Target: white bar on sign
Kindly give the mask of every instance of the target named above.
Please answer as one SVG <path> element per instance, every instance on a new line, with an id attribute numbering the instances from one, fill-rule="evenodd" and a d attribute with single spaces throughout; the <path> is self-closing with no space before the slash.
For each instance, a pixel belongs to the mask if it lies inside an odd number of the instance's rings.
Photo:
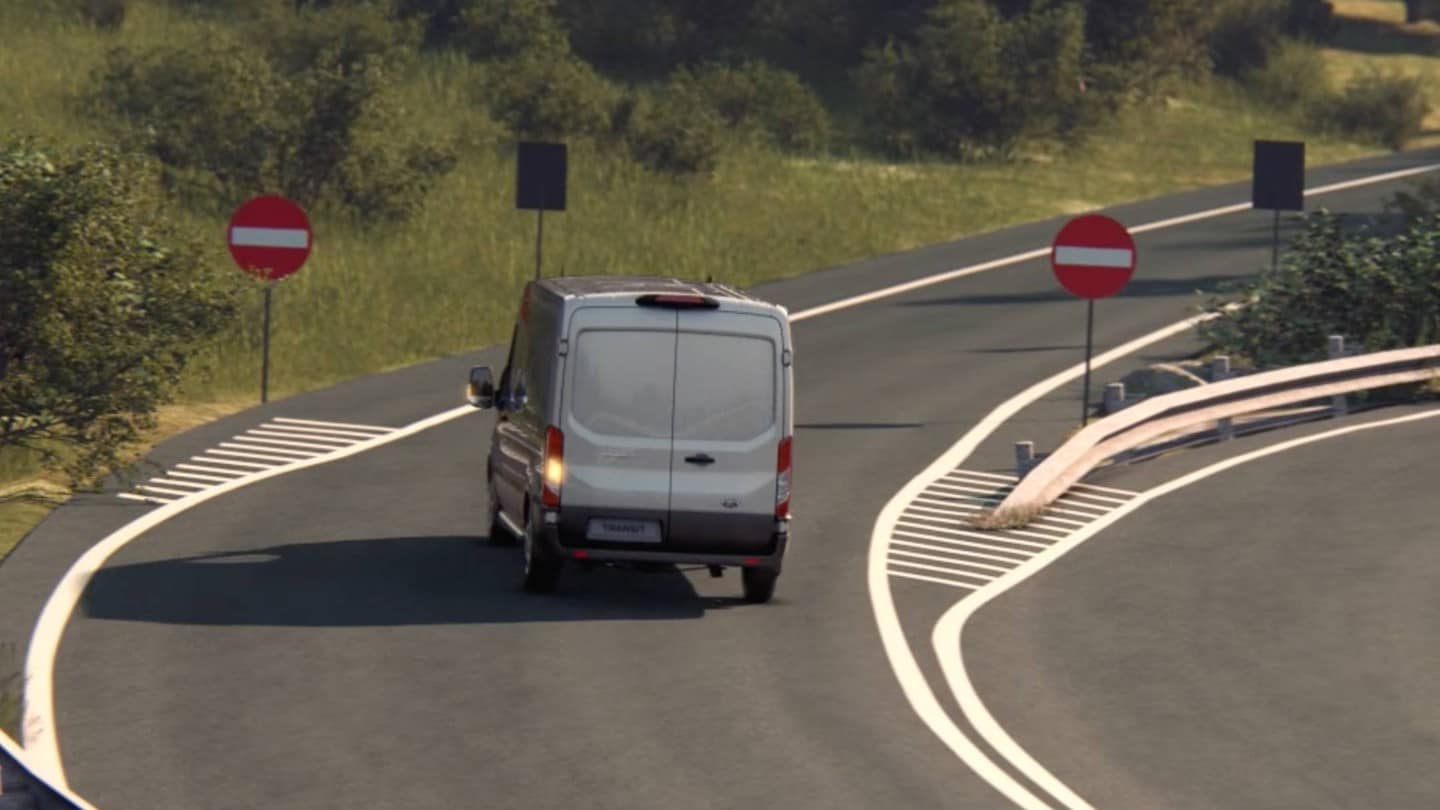
<path id="1" fill-rule="evenodd" d="M 1129 268 L 1133 262 L 1133 251 L 1123 249 L 1058 246 L 1055 251 L 1055 262 L 1062 265 L 1116 268 Z"/>
<path id="2" fill-rule="evenodd" d="M 302 229 L 285 229 L 235 226 L 231 228 L 230 241 L 232 245 L 239 246 L 304 249 L 309 245 L 309 233 Z"/>

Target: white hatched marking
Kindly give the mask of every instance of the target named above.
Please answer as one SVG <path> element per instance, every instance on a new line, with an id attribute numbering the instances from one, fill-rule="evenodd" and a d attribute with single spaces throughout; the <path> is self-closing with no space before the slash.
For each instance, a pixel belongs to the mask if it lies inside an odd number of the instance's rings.
<path id="1" fill-rule="evenodd" d="M 178 481 L 163 477 L 158 477 L 147 480 L 147 484 L 159 484 L 167 486 L 177 486 L 195 490 L 203 490 L 209 488 L 208 485 L 195 483 L 186 481 Z"/>
<path id="2" fill-rule="evenodd" d="M 953 557 L 931 554 L 903 549 L 893 549 L 891 553 L 892 557 L 901 557 L 943 563 L 954 566 L 958 566 L 962 569 L 971 568 L 994 573 L 1005 573 L 1009 568 L 958 560 Z"/>
<path id="3" fill-rule="evenodd" d="M 257 435 L 252 432 L 233 437 L 234 440 L 269 446 L 273 446 L 278 449 L 293 447 L 311 451 L 327 452 L 341 448 L 339 446 L 318 444 L 311 442 L 297 442 L 289 440 L 271 438 Z M 312 452 L 308 455 L 317 454 Z"/>
<path id="4" fill-rule="evenodd" d="M 887 570 L 888 575 L 954 587 L 973 591 L 977 589 L 980 585 L 969 583 L 965 583 L 922 574 L 892 570 Z"/>
<path id="5" fill-rule="evenodd" d="M 1068 518 L 1051 517 L 1048 510 L 1027 525 L 1032 525 L 1049 522 L 1047 523 L 1068 524 L 1077 528 L 1085 525 L 1089 521 L 1079 521 Z"/>
<path id="6" fill-rule="evenodd" d="M 183 478 L 210 482 L 215 483 L 224 483 L 234 479 L 233 478 L 176 471 L 173 470 L 166 473 L 166 475 L 175 478 Z"/>
<path id="7" fill-rule="evenodd" d="M 245 435 L 253 437 L 262 437 L 284 439 L 303 440 L 309 442 L 325 442 L 326 449 L 335 449 L 352 445 L 357 442 L 354 437 L 343 437 L 311 433 L 306 433 L 257 428 L 247 431 Z"/>
<path id="8" fill-rule="evenodd" d="M 1079 492 L 1074 491 L 1073 488 L 1061 496 L 1058 500 L 1075 499 L 1084 499 L 1090 501 L 1098 501 L 1097 507 L 1102 507 L 1106 509 L 1112 509 L 1121 504 L 1128 502 L 1128 499 L 1119 498 Z"/>
<path id="9" fill-rule="evenodd" d="M 180 497 L 184 497 L 194 493 L 187 491 L 169 489 L 162 487 L 158 487 L 147 484 L 139 484 L 134 489 L 150 492 L 173 495 Z"/>
<path id="10" fill-rule="evenodd" d="M 139 501 L 152 504 L 163 504 L 172 502 L 178 498 L 173 499 L 156 496 L 148 496 L 126 492 L 122 493 L 118 493 L 117 497 L 124 499 Z"/>
<path id="11" fill-rule="evenodd" d="M 1139 494 L 1136 492 L 1132 491 L 1082 483 L 1072 485 L 1071 489 L 1088 490 L 1103 493 L 1109 493 L 1122 496 L 1128 501 Z"/>
<path id="12" fill-rule="evenodd" d="M 948 538 L 927 538 L 928 542 L 923 543 L 910 540 L 892 540 L 892 545 L 934 550 L 955 555 L 963 555 L 996 562 L 1009 563 L 1011 568 L 1024 561 L 1024 557 L 1016 559 L 959 548 L 954 546 L 966 545 L 964 541 L 953 540 Z"/>
<path id="13" fill-rule="evenodd" d="M 967 578 L 976 580 L 982 583 L 992 581 L 995 577 L 976 574 L 969 574 L 949 568 L 945 568 L 928 564 L 892 559 L 888 561 L 891 567 L 900 566 L 926 571 L 946 574 L 950 576 Z"/>
<path id="14" fill-rule="evenodd" d="M 946 475 L 946 477 L 969 476 L 999 480 L 1011 483 L 1015 483 L 1019 481 L 1018 477 L 1011 475 L 1004 475 L 977 471 L 961 470 L 954 470 Z"/>
<path id="15" fill-rule="evenodd" d="M 1023 530 L 1011 529 L 1004 530 L 1005 535 L 998 532 L 969 533 L 990 538 L 1011 535 L 1022 537 L 1028 537 L 1048 542 L 1054 542 L 1061 539 L 1070 533 L 1066 530 L 1040 527 L 1031 527 Z M 951 519 L 942 521 L 938 518 L 923 514 L 912 514 L 916 512 L 939 512 L 925 507 L 912 506 L 907 509 L 902 518 L 911 521 L 925 521 L 969 528 L 973 525 L 968 520 L 962 521 L 956 521 L 951 513 L 940 513 Z M 1040 528 L 1051 534 L 1040 534 L 1032 529 Z"/>
<path id="16" fill-rule="evenodd" d="M 316 427 L 289 423 L 279 423 L 271 422 L 263 425 L 258 429 L 282 431 L 299 434 L 321 436 L 353 439 L 360 440 L 374 438 L 379 434 L 333 428 Z"/>
<path id="17" fill-rule="evenodd" d="M 1013 488 L 980 487 L 946 482 L 935 482 L 928 487 L 926 491 L 939 490 L 951 492 L 967 492 L 982 493 L 982 496 L 970 496 L 973 497 L 983 497 L 988 500 L 1002 500 Z"/>
<path id="18" fill-rule="evenodd" d="M 395 428 L 390 427 L 330 422 L 313 420 L 297 419 L 282 417 L 277 417 L 273 421 L 294 424 L 319 426 L 368 432 L 377 432 L 382 435 L 394 432 Z"/>
<path id="19" fill-rule="evenodd" d="M 303 460 L 304 457 L 296 456 L 286 456 L 275 454 L 256 453 L 252 451 L 242 452 L 237 450 L 213 449 L 208 452 L 218 455 L 230 456 L 240 458 L 247 458 L 272 462 L 271 466 L 275 466 L 296 461 Z M 220 447 L 237 447 L 232 443 L 221 443 Z"/>
<path id="20" fill-rule="evenodd" d="M 1017 564 L 1021 563 L 1033 556 L 1033 552 L 978 543 L 970 540 L 935 536 L 897 523 L 897 529 L 893 532 L 895 536 L 930 542 L 946 543 L 970 548 L 979 549 L 996 554 L 1014 554 L 1015 558 L 999 557 L 997 559 L 1013 561 Z"/>
<path id="21" fill-rule="evenodd" d="M 286 458 L 308 458 L 323 454 L 310 451 L 268 446 L 256 440 L 234 442 L 222 442 L 217 446 L 226 448 L 256 451 L 273 454 Z"/>
<path id="22" fill-rule="evenodd" d="M 204 456 L 194 458 L 194 460 L 209 463 L 214 463 L 227 464 L 246 467 L 256 469 L 269 469 L 284 465 L 278 464 L 262 464 L 251 462 L 247 462 L 212 458 Z M 246 454 L 233 453 L 229 451 L 217 450 L 213 450 L 209 452 L 225 455 L 244 456 Z"/>
<path id="23" fill-rule="evenodd" d="M 175 469 L 194 470 L 202 472 L 216 473 L 227 477 L 227 480 L 240 477 L 247 473 L 243 470 L 229 469 L 186 463 L 180 463 L 175 465 Z M 231 463 L 229 462 L 221 461 L 220 463 Z"/>
<path id="24" fill-rule="evenodd" d="M 984 540 L 989 542 L 991 548 L 1018 553 L 1029 554 L 1048 548 L 1050 544 L 1008 537 L 999 534 L 948 528 L 939 526 L 921 524 L 907 519 L 902 519 L 897 524 L 916 530 L 939 532 L 945 535 L 967 538 L 971 540 Z M 997 543 L 1006 544 L 1012 545 L 997 545 Z"/>

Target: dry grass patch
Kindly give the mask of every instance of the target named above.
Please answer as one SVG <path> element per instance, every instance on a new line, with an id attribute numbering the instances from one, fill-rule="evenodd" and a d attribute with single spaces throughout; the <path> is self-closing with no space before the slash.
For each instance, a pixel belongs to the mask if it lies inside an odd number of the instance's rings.
<path id="1" fill-rule="evenodd" d="M 978 529 L 990 531 L 998 531 L 1023 528 L 1041 517 L 1045 511 L 1045 506 L 1034 505 L 1017 507 L 990 509 L 979 511 L 970 521 L 971 526 Z"/>

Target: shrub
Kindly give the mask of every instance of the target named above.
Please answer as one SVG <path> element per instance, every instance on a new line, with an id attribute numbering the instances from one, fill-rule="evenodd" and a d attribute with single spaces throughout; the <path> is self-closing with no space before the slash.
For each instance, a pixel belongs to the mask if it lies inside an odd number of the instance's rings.
<path id="1" fill-rule="evenodd" d="M 717 166 L 724 142 L 724 123 L 713 107 L 689 93 L 679 92 L 672 86 L 653 97 L 642 94 L 627 95 L 617 106 L 614 118 L 614 131 L 621 136 L 632 158 L 650 170 L 675 176 L 711 174 Z"/>
<path id="2" fill-rule="evenodd" d="M 1431 177 L 1412 184 L 1410 189 L 1397 192 L 1385 205 L 1387 212 L 1398 213 L 1410 221 L 1414 221 L 1432 218 L 1440 214 L 1440 178 Z"/>
<path id="3" fill-rule="evenodd" d="M 1062 6 L 1003 19 L 989 4 L 978 0 L 950 0 L 934 8 L 913 39 L 871 50 L 857 74 L 866 125 L 879 145 L 896 154 L 936 153 L 963 158 L 1008 154 L 1024 135 L 1051 133 L 1086 103 L 1082 87 L 1083 20 L 1075 6 Z"/>
<path id="4" fill-rule="evenodd" d="M 81 0 L 80 7 L 80 12 L 85 19 L 100 29 L 113 30 L 121 28 L 127 15 L 128 5 L 128 0 Z"/>
<path id="5" fill-rule="evenodd" d="M 1425 93 L 1426 85 L 1422 78 L 1400 72 L 1368 68 L 1352 77 L 1342 92 L 1317 111 L 1320 122 L 1352 135 L 1369 137 L 1393 149 L 1400 149 L 1421 132 L 1424 120 L 1432 108 Z"/>
<path id="6" fill-rule="evenodd" d="M 172 395 L 193 349 L 218 334 L 234 314 L 237 273 L 216 273 L 204 264 L 199 246 L 178 238 L 159 214 L 150 167 L 114 149 L 97 147 L 70 153 L 51 153 L 29 142 L 0 143 L 0 365 L 0 446 L 37 452 L 47 467 L 67 472 L 75 484 L 90 482 L 119 463 L 124 449 L 153 424 L 155 409 Z"/>
<path id="7" fill-rule="evenodd" d="M 576 136 L 595 136 L 609 131 L 612 111 L 618 96 L 618 92 L 586 63 L 572 56 L 557 59 L 543 56 L 529 56 L 496 64 L 486 77 L 485 96 L 492 113 L 517 136 L 560 139 Z"/>
<path id="8" fill-rule="evenodd" d="M 392 19 L 387 6 L 366 2 L 355 4 L 334 4 L 307 6 L 295 11 L 285 6 L 261 6 L 253 26 L 256 41 L 261 42 L 275 70 L 282 75 L 295 76 L 313 69 L 338 68 L 347 72 L 360 70 L 368 63 L 376 62 L 391 67 L 403 66 L 420 44 L 420 27 L 412 22 L 398 23 Z"/>
<path id="9" fill-rule="evenodd" d="M 1223 76 L 1238 77 L 1248 72 L 1265 66 L 1272 52 L 1279 47 L 1286 20 L 1287 7 L 1284 0 L 1231 0 L 1227 4 L 1220 6 L 1210 35 L 1208 48 L 1213 70 Z"/>
<path id="10" fill-rule="evenodd" d="M 681 69 L 672 75 L 668 92 L 672 97 L 682 94 L 694 94 L 696 103 L 710 105 L 729 128 L 744 133 L 764 137 L 784 149 L 815 150 L 825 144 L 829 131 L 828 113 L 817 98 L 794 74 L 751 61 L 734 67 L 711 63 L 693 71 Z"/>
<path id="11" fill-rule="evenodd" d="M 1309 111 L 1325 104 L 1331 96 L 1332 90 L 1325 61 L 1319 52 L 1311 45 L 1293 42 L 1283 44 L 1273 53 L 1263 67 L 1251 70 L 1244 77 L 1244 84 L 1264 102 L 1278 108 L 1292 108 Z"/>
<path id="12" fill-rule="evenodd" d="M 1266 269 L 1255 282 L 1240 287 L 1230 298 L 1247 303 L 1199 326 L 1200 334 L 1219 349 L 1252 360 L 1259 367 L 1271 367 L 1324 359 L 1327 335 L 1343 334 L 1373 351 L 1440 342 L 1440 216 L 1413 221 L 1404 233 L 1386 240 L 1370 233 L 1347 234 L 1340 219 L 1323 212 L 1308 219 L 1305 230 L 1275 270 Z M 1214 300 L 1210 307 L 1218 312 L 1225 300 Z"/>
<path id="13" fill-rule="evenodd" d="M 1286 23 L 1287 32 L 1294 36 L 1315 41 L 1330 41 L 1338 31 L 1338 22 L 1335 16 L 1334 4 L 1328 0 L 1290 0 Z"/>

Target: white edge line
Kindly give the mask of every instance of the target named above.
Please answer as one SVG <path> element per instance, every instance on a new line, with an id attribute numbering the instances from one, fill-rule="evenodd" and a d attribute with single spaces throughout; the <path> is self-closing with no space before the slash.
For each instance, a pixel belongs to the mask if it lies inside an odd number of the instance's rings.
<path id="1" fill-rule="evenodd" d="M 319 456 L 260 471 L 164 505 L 121 527 L 91 548 L 71 565 L 47 601 L 35 625 L 25 662 L 24 719 L 22 723 L 27 765 L 49 783 L 68 790 L 61 761 L 56 730 L 53 686 L 54 664 L 63 632 L 88 583 L 109 557 L 149 529 L 193 507 L 248 485 L 296 470 L 336 461 L 415 434 L 432 427 L 478 411 L 469 405 L 463 405 L 366 441 Z"/>
<path id="2" fill-rule="evenodd" d="M 948 610 L 934 628 L 931 640 L 949 685 L 966 717 L 991 747 L 1020 771 L 1074 809 L 1090 806 L 1052 776 L 1007 734 L 985 707 L 965 669 L 961 647 L 963 630 L 970 617 L 984 605 L 1037 573 L 1092 536 L 1154 499 L 1244 463 L 1304 445 L 1352 433 L 1440 416 L 1438 409 L 1382 421 L 1344 427 L 1318 434 L 1296 438 L 1215 463 L 1138 494 L 1135 498 L 1046 551 L 971 594 Z"/>

